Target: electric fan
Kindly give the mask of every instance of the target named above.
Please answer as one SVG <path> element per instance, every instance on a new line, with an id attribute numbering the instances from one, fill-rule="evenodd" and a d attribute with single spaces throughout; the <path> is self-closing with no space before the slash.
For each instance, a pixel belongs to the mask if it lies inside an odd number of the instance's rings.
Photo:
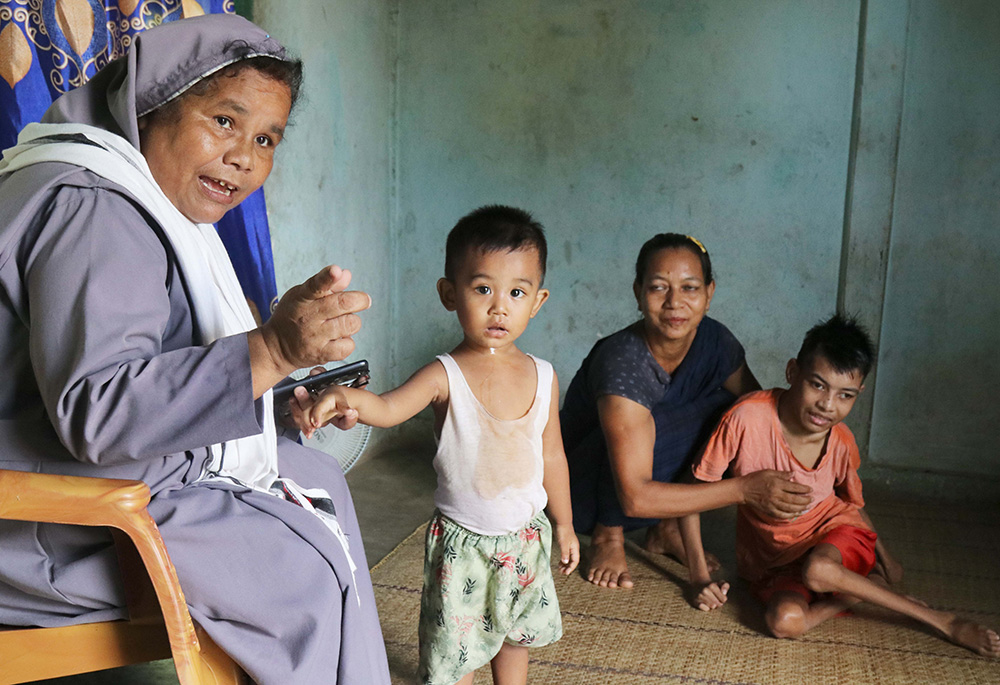
<path id="1" fill-rule="evenodd" d="M 303 444 L 328 454 L 335 458 L 341 467 L 343 472 L 347 473 L 356 463 L 363 453 L 367 445 L 371 430 L 370 426 L 358 423 L 351 429 L 344 431 L 330 425 L 319 428 L 314 433 L 312 438 L 301 437 Z M 310 369 L 302 369 L 292 372 L 291 377 L 297 380 L 303 379 L 309 375 Z M 338 368 L 338 364 L 329 364 L 325 367 L 329 369 Z"/>

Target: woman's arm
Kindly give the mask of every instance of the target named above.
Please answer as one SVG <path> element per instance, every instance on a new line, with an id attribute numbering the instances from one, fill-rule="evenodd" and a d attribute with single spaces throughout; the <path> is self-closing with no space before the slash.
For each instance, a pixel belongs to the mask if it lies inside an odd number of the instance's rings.
<path id="1" fill-rule="evenodd" d="M 140 209 L 119 194 L 97 186 L 92 188 L 64 187 L 57 192 L 20 266 L 30 315 L 28 344 L 34 376 L 48 417 L 63 444 L 79 461 L 106 464 L 163 456 L 253 434 L 261 430 L 252 395 L 251 373 L 246 333 L 222 338 L 209 345 L 192 345 L 189 331 L 191 322 L 178 269 L 169 261 L 167 249 Z"/>
<path id="2" fill-rule="evenodd" d="M 745 362 L 733 373 L 729 376 L 723 384 L 723 387 L 738 398 L 750 392 L 761 390 L 761 386 Z"/>
<path id="3" fill-rule="evenodd" d="M 805 509 L 811 500 L 806 494 L 811 491 L 808 486 L 793 483 L 787 475 L 774 471 L 765 471 L 712 483 L 681 484 L 656 481 L 652 479 L 655 436 L 655 423 L 651 412 L 642 405 L 619 396 L 606 395 L 598 398 L 598 411 L 607 446 L 619 500 L 626 515 L 639 518 L 671 518 L 737 504 L 749 504 L 773 517 L 792 518 Z"/>

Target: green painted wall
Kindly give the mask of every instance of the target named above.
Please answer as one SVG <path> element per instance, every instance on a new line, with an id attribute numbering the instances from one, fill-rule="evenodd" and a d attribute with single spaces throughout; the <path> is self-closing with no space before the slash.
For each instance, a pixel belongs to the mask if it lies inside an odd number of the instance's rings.
<path id="1" fill-rule="evenodd" d="M 876 387 L 870 459 L 876 463 L 937 471 L 1000 475 L 1000 459 L 996 458 L 1000 426 L 1000 409 L 994 392 L 1000 379 L 1000 288 L 996 287 L 1000 271 L 1000 131 L 996 122 L 1000 106 L 1000 4 L 980 0 L 957 2 L 912 2 L 909 18 L 899 148 L 885 295 L 879 382 Z"/>
<path id="2" fill-rule="evenodd" d="M 353 270 L 353 287 L 370 293 L 375 304 L 364 316 L 363 330 L 356 336 L 357 350 L 350 360 L 368 358 L 376 378 L 384 383 L 389 378 L 391 341 L 395 335 L 389 313 L 393 295 L 391 215 L 391 162 L 394 32 L 388 0 L 326 0 L 305 12 L 306 4 L 256 0 L 253 18 L 305 62 L 303 94 L 281 146 L 272 176 L 265 185 L 279 293 L 310 276 L 331 262 Z"/>
<path id="3" fill-rule="evenodd" d="M 253 0 L 234 0 L 234 8 L 236 13 L 244 17 L 251 18 L 253 17 Z"/>
<path id="4" fill-rule="evenodd" d="M 531 209 L 549 229 L 551 298 L 523 338 L 524 348 L 553 361 L 565 387 L 592 343 L 636 317 L 630 286 L 634 257 L 643 240 L 659 230 L 683 231 L 701 238 L 713 254 L 719 282 L 711 312 L 744 341 L 751 366 L 765 385 L 781 384 L 783 367 L 809 326 L 839 308 L 859 314 L 880 342 L 879 365 L 849 422 L 875 465 L 1000 476 L 1000 461 L 983 458 L 1000 435 L 990 387 L 1000 376 L 992 349 L 999 337 L 1000 294 L 990 284 L 1000 258 L 995 225 L 1000 171 L 995 111 L 1000 110 L 1000 10 L 988 0 L 690 0 L 547 0 L 444 0 L 316 3 L 255 0 L 254 17 L 306 58 L 308 98 L 269 190 L 280 282 L 289 286 L 329 258 L 352 266 L 376 299 L 359 340 L 361 353 L 377 362 L 376 390 L 390 387 L 460 339 L 457 323 L 438 303 L 433 285 L 442 272 L 445 235 L 458 217 L 482 203 L 505 202 Z M 429 435 L 425 420 L 405 429 Z"/>
<path id="5" fill-rule="evenodd" d="M 409 332 L 397 355 L 402 367 L 412 369 L 458 342 L 458 326 L 436 301 L 434 279 L 441 274 L 445 233 L 460 216 L 480 204 L 503 202 L 530 208 L 547 227 L 551 247 L 548 283 L 553 295 L 524 337 L 524 348 L 554 362 L 564 389 L 593 342 L 637 318 L 631 285 L 635 257 L 643 241 L 659 231 L 675 231 L 698 236 L 713 254 L 718 286 L 710 314 L 727 324 L 745 344 L 751 367 L 764 384 L 777 384 L 806 327 L 836 308 L 855 75 L 859 7 L 857 2 L 689 2 L 576 0 L 572 2 L 444 0 L 400 5 L 399 190 L 400 291 L 400 325 Z"/>

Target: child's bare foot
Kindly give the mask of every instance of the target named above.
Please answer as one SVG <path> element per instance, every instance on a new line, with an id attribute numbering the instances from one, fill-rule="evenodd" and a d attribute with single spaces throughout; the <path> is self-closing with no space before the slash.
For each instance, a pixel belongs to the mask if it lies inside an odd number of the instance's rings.
<path id="1" fill-rule="evenodd" d="M 592 535 L 592 539 L 588 554 L 589 562 L 587 573 L 587 579 L 592 583 L 601 587 L 614 588 L 620 587 L 625 588 L 633 588 L 633 583 L 627 567 L 624 546 L 624 535 L 622 527 L 606 527 L 597 523 Z"/>
<path id="2" fill-rule="evenodd" d="M 686 554 L 677 519 L 663 519 L 657 524 L 648 528 L 643 545 L 644 549 L 652 554 L 660 554 L 674 559 L 683 565 L 687 566 Z M 720 563 L 716 556 L 705 551 L 706 562 L 709 573 L 714 572 L 720 568 Z"/>
<path id="3" fill-rule="evenodd" d="M 955 617 L 945 635 L 954 643 L 967 648 L 982 656 L 989 657 L 1000 657 L 1000 636 L 994 631 L 976 623 Z"/>

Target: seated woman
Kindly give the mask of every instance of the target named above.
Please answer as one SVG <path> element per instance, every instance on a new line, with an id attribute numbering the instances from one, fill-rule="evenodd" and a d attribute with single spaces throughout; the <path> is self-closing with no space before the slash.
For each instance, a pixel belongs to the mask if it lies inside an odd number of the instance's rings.
<path id="1" fill-rule="evenodd" d="M 709 435 L 720 415 L 738 396 L 760 387 L 746 364 L 742 345 L 724 325 L 706 316 L 715 290 L 710 258 L 702 243 L 688 236 L 664 232 L 647 241 L 639 252 L 633 289 L 642 318 L 634 324 L 597 342 L 570 384 L 560 417 L 570 472 L 574 523 L 578 532 L 593 535 L 586 574 L 590 581 L 603 587 L 632 587 L 624 552 L 624 531 L 648 526 L 645 547 L 652 552 L 673 555 L 683 562 L 684 556 L 676 516 L 745 502 L 775 516 L 792 517 L 809 505 L 808 487 L 792 483 L 788 475 L 766 470 L 745 478 L 708 484 L 673 483 L 690 465 L 696 450 Z"/>
<path id="2" fill-rule="evenodd" d="M 389 683 L 388 669 L 362 542 L 347 484 L 336 462 L 275 433 L 270 388 L 294 369 L 346 357 L 370 299 L 362 292 L 345 292 L 351 274 L 331 266 L 284 295 L 269 322 L 257 328 L 212 224 L 265 182 L 301 80 L 301 65 L 262 30 L 237 16 L 211 15 L 163 25 L 137 37 L 127 56 L 110 64 L 89 83 L 55 101 L 42 123 L 28 126 L 0 166 L 0 469 L 144 480 L 154 494 L 149 507 L 171 554 L 193 618 L 257 683 Z M 107 620 L 123 616 L 124 599 L 110 536 L 105 530 L 3 521 L 0 530 L 0 624 L 51 626 Z"/>

